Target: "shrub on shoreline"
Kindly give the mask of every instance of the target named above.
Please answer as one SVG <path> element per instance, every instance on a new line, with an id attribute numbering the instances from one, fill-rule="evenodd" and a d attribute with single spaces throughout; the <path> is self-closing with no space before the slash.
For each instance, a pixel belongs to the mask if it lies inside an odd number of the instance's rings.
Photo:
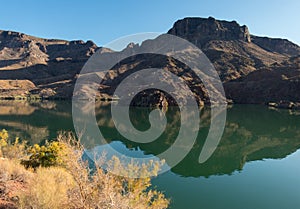
<path id="1" fill-rule="evenodd" d="M 118 169 L 127 170 L 144 175 L 148 172 L 151 172 L 151 176 L 157 175 L 159 168 L 159 164 L 143 165 L 140 167 L 134 164 L 122 165 L 117 157 L 107 161 L 103 158 L 95 162 L 95 167 L 93 171 L 89 167 L 88 162 L 84 161 L 82 157 L 84 150 L 82 146 L 72 133 L 58 134 L 57 141 L 48 143 L 43 146 L 36 145 L 26 148 L 25 143 L 20 143 L 16 140 L 13 144 L 8 142 L 8 135 L 5 130 L 0 133 L 0 157 L 4 157 L 8 164 L 20 166 L 19 169 L 26 174 L 23 181 L 22 180 L 24 189 L 17 192 L 17 200 L 14 204 L 19 208 L 26 208 L 57 209 L 55 208 L 86 209 L 98 208 L 107 209 L 111 208 L 126 209 L 130 208 L 139 209 L 160 209 L 167 208 L 169 204 L 169 200 L 165 198 L 164 194 L 158 191 L 150 189 L 151 185 L 151 178 L 133 178 L 115 175 L 108 171 Z M 107 170 L 103 170 L 102 166 L 105 161 Z M 18 150 L 21 152 L 16 154 L 14 150 Z M 27 170 L 19 164 L 23 163 Z M 13 172 L 6 169 L 9 174 Z"/>

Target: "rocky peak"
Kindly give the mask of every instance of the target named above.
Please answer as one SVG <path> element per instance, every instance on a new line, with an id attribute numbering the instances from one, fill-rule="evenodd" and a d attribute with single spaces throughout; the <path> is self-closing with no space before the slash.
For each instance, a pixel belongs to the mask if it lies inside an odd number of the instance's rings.
<path id="1" fill-rule="evenodd" d="M 251 39 L 249 31 L 246 25 L 241 26 L 235 21 L 230 21 L 232 22 L 227 21 L 217 20 L 211 17 L 207 18 L 185 18 L 181 20 L 178 20 L 168 32 L 170 34 L 178 36 L 186 39 L 191 41 L 195 44 L 200 47 L 207 42 L 211 40 L 238 40 L 250 43 Z"/>

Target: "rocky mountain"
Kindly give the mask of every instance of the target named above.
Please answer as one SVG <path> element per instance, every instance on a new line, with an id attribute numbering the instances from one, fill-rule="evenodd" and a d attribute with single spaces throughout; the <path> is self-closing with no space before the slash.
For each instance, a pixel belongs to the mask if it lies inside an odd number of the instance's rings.
<path id="1" fill-rule="evenodd" d="M 254 36 L 250 34 L 249 29 L 245 26 L 241 26 L 236 22 L 221 21 L 210 17 L 209 19 L 201 18 L 186 18 L 182 20 L 178 20 L 167 33 L 178 36 L 191 42 L 201 49 L 213 64 L 219 75 L 223 83 L 227 99 L 231 100 L 235 103 L 259 103 L 280 102 L 284 101 L 299 105 L 300 97 L 299 93 L 300 87 L 299 79 L 300 73 L 300 47 L 290 41 L 282 39 L 276 39 Z M 113 93 L 117 82 L 127 76 L 128 72 L 139 70 L 150 67 L 163 68 L 183 78 L 195 95 L 198 102 L 209 103 L 208 94 L 201 81 L 195 78 L 196 76 L 184 65 L 177 60 L 168 57 L 154 56 L 153 54 L 151 58 L 140 55 L 134 59 L 125 60 L 119 64 L 118 69 L 127 69 L 125 73 L 115 68 L 110 73 L 110 77 L 104 82 L 105 88 L 101 90 L 109 95 Z M 169 104 L 174 105 L 175 102 L 166 94 L 162 95 L 156 91 L 141 93 L 133 103 L 136 105 L 145 105 L 149 103 L 149 97 L 152 102 L 157 103 L 162 101 L 161 97 L 165 97 Z M 146 48 L 169 48 L 164 43 L 163 35 L 154 40 L 146 41 L 140 45 L 131 45 L 121 53 L 115 52 L 120 56 L 130 50 L 138 52 Z M 191 60 L 196 59 L 191 51 L 184 50 L 185 55 Z M 182 95 L 176 95 L 183 98 L 186 90 L 182 90 Z M 131 83 L 137 83 L 136 80 Z"/>
<path id="2" fill-rule="evenodd" d="M 272 67 L 272 65 L 276 65 L 285 66 L 290 57 L 300 55 L 300 47 L 287 40 L 279 39 L 263 38 L 255 36 L 251 36 L 247 27 L 248 26 L 241 26 L 236 22 L 220 21 L 210 17 L 209 19 L 199 18 L 187 18 L 177 21 L 168 33 L 174 35 L 184 38 L 190 41 L 200 48 L 208 57 L 214 65 L 218 72 L 221 78 L 224 82 L 243 77 L 252 72 L 264 67 Z"/>
<path id="3" fill-rule="evenodd" d="M 168 33 L 185 39 L 189 41 L 201 49 L 215 67 L 223 83 L 227 99 L 237 103 L 263 103 L 287 101 L 296 103 L 300 101 L 300 46 L 284 39 L 261 37 L 251 35 L 247 26 L 240 26 L 237 22 L 218 20 L 210 18 L 185 18 L 174 23 Z M 13 97 L 21 95 L 35 94 L 44 97 L 54 98 L 58 97 L 71 98 L 77 76 L 84 64 L 98 49 L 103 56 L 113 57 L 125 55 L 133 51 L 137 52 L 147 48 L 162 47 L 169 48 L 164 43 L 164 34 L 153 40 L 147 40 L 140 45 L 130 44 L 122 52 L 115 52 L 111 50 L 97 47 L 93 42 L 55 40 L 43 39 L 30 36 L 21 33 L 5 31 L 0 31 L 0 91 L 2 97 Z M 191 71 L 188 66 L 169 56 L 147 55 L 137 55 L 123 60 L 111 69 L 109 73 L 98 87 L 100 97 L 110 98 L 119 83 L 130 74 L 142 69 L 151 67 L 162 68 L 183 78 L 196 97 L 199 103 L 209 103 L 207 92 L 202 82 Z M 169 94 L 153 89 L 154 90 L 143 91 L 135 97 L 132 105 L 148 105 L 152 103 L 156 104 L 163 102 L 172 105 L 176 103 Z M 196 59 L 192 51 L 181 50 L 191 60 Z M 182 88 L 182 92 L 177 92 L 177 97 L 184 97 L 186 89 Z M 160 80 L 174 86 L 166 77 Z M 213 90 L 216 94 L 218 90 Z"/>
<path id="4" fill-rule="evenodd" d="M 297 45 L 285 39 L 262 37 L 251 35 L 247 27 L 238 25 L 235 21 L 231 22 L 217 20 L 213 18 L 204 19 L 202 18 L 186 18 L 176 22 L 173 27 L 168 33 L 187 39 L 199 47 L 208 57 L 214 65 L 224 83 L 226 97 L 236 103 L 263 103 L 285 101 L 291 101 L 296 102 L 300 101 L 300 94 L 299 96 L 300 85 L 299 81 L 300 75 L 300 47 Z"/>
<path id="5" fill-rule="evenodd" d="M 24 96 L 30 94 L 36 94 L 52 96 L 61 96 L 65 95 L 71 98 L 74 79 L 84 64 L 88 59 L 98 48 L 92 41 L 85 42 L 81 41 L 69 41 L 38 38 L 17 32 L 5 31 L 0 31 L 0 78 L 1 88 L 0 86 L 1 97 L 5 97 Z"/>

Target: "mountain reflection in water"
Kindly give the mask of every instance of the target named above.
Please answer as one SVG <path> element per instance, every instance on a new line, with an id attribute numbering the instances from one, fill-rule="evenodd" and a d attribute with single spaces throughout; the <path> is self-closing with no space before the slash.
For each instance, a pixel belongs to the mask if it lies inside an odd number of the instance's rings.
<path id="1" fill-rule="evenodd" d="M 300 118 L 297 112 L 291 112 L 287 110 L 273 110 L 263 106 L 251 105 L 236 105 L 227 109 L 227 119 L 224 134 L 217 148 L 211 157 L 203 164 L 198 163 L 199 156 L 208 133 L 210 122 L 210 108 L 205 108 L 201 110 L 200 124 L 200 130 L 195 144 L 187 156 L 178 165 L 171 169 L 172 172 L 184 177 L 192 177 L 231 174 L 235 171 L 242 170 L 245 163 L 268 158 L 275 159 L 281 159 L 293 153 L 300 148 Z M 72 116 L 72 106 L 70 102 L 48 102 L 29 104 L 24 102 L 4 101 L 0 101 L 0 129 L 6 128 L 12 137 L 17 136 L 23 139 L 30 139 L 30 143 L 43 143 L 44 141 L 53 139 L 59 130 L 67 130 L 74 131 Z M 96 118 L 101 131 L 107 143 L 113 142 L 117 142 L 122 144 L 130 150 L 137 150 L 145 155 L 157 155 L 169 148 L 174 142 L 177 136 L 180 126 L 180 111 L 176 108 L 169 108 L 166 114 L 168 123 L 165 130 L 161 136 L 153 142 L 144 144 L 131 142 L 120 135 L 116 129 L 110 113 L 110 104 L 100 103 L 96 107 Z M 145 108 L 139 108 L 135 107 L 130 109 L 130 116 L 132 124 L 139 130 L 144 131 L 151 127 L 148 118 L 150 109 Z M 85 146 L 90 149 L 101 144 L 97 139 L 91 139 L 87 140 L 83 139 Z"/>

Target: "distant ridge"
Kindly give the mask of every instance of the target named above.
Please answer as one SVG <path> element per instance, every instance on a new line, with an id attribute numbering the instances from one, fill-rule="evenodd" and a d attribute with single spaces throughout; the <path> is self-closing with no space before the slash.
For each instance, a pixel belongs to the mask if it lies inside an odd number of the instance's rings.
<path id="1" fill-rule="evenodd" d="M 236 103 L 263 103 L 287 101 L 292 102 L 300 102 L 300 46 L 285 39 L 253 36 L 247 26 L 241 26 L 235 21 L 217 20 L 211 17 L 207 18 L 189 17 L 175 22 L 173 26 L 167 33 L 181 37 L 195 44 L 204 52 L 214 65 L 224 85 L 226 97 Z M 5 89 L 0 87 L 1 97 L 7 97 L 24 96 L 33 94 L 48 98 L 62 98 L 71 99 L 74 86 L 77 76 L 84 64 L 97 50 L 101 50 L 105 53 L 117 54 L 123 52 L 117 52 L 99 47 L 91 41 L 70 41 L 38 38 L 21 33 L 8 31 L 0 31 L 0 86 L 2 80 L 21 80 L 30 82 L 25 89 L 15 81 L 9 89 L 7 81 Z M 177 65 L 176 60 L 160 58 L 156 59 L 158 63 L 148 61 L 141 57 L 145 61 L 135 65 L 130 65 L 129 60 L 122 62 L 122 68 L 132 72 L 150 65 L 164 67 L 176 74 L 181 72 Z M 125 74 L 120 73 L 117 69 L 113 69 L 110 77 L 99 90 L 99 94 L 103 97 L 111 97 L 117 81 L 123 78 Z M 147 103 L 157 103 L 159 98 L 167 96 L 160 92 L 146 92 L 142 94 L 150 99 L 145 102 L 136 102 L 133 104 L 143 106 Z M 188 84 L 200 101 L 208 101 L 207 94 L 201 85 L 196 86 L 192 82 Z M 131 44 L 125 51 L 145 47 L 145 43 L 140 46 Z M 155 45 L 161 40 L 157 38 L 150 42 Z M 186 77 L 187 81 L 194 78 Z M 165 98 L 172 104 L 169 98 Z"/>

